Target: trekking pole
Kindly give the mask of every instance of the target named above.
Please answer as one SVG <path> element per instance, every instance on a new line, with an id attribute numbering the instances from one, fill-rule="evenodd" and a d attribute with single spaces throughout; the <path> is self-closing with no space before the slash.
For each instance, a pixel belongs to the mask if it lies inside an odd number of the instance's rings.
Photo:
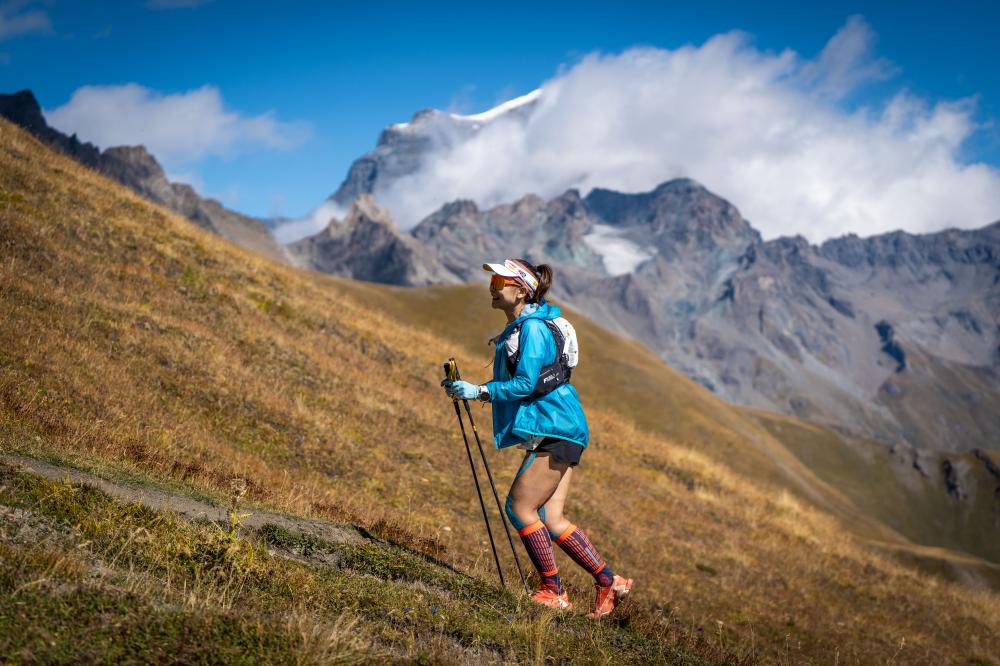
<path id="1" fill-rule="evenodd" d="M 478 433 L 471 411 L 468 400 L 463 399 L 464 406 L 486 471 L 491 488 L 512 552 L 517 569 L 527 594 L 531 594 L 511 535 L 508 523 L 505 517 L 505 512 L 500 503 L 493 476 Z M 451 358 L 448 363 L 453 365 L 455 380 L 460 379 L 460 374 L 455 359 Z"/>
<path id="2" fill-rule="evenodd" d="M 478 477 L 472 455 L 457 398 L 453 398 L 453 402 L 465 445 L 469 462 L 481 507 L 501 585 L 506 590 L 506 585 L 499 560 L 488 516 L 483 499 Z M 457 380 L 457 366 L 451 358 L 444 366 L 446 377 L 450 380 Z"/>

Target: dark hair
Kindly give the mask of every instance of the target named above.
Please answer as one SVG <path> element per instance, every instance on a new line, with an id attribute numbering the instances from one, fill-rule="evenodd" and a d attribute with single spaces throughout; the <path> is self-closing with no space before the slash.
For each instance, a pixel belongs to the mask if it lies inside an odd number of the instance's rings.
<path id="1" fill-rule="evenodd" d="M 544 297 L 551 286 L 553 275 L 552 268 L 547 264 L 540 264 L 536 266 L 522 258 L 517 259 L 531 270 L 538 278 L 539 284 L 534 294 L 527 298 L 525 302 L 532 303 L 539 303 Z"/>

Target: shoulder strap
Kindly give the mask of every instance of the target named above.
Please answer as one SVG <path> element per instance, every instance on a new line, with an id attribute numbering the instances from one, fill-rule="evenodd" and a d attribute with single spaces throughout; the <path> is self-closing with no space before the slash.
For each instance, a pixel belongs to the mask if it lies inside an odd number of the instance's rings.
<path id="1" fill-rule="evenodd" d="M 562 332 L 556 324 L 551 320 L 542 320 L 553 336 L 555 347 L 555 359 L 554 363 L 559 363 L 560 359 L 564 352 L 565 338 Z M 514 375 L 520 358 L 522 347 L 521 341 L 519 340 L 518 348 L 513 356 L 505 356 L 510 377 Z M 519 334 L 524 321 L 512 330 L 511 335 L 516 332 Z"/>
<path id="2" fill-rule="evenodd" d="M 519 362 L 521 348 L 520 339 L 518 342 L 518 347 L 513 356 L 507 354 L 505 348 L 504 354 L 509 376 L 513 377 L 516 372 L 517 363 Z M 506 348 L 506 342 L 515 334 L 519 335 L 523 322 L 513 328 L 508 336 L 504 340 L 503 344 Z"/>
<path id="3" fill-rule="evenodd" d="M 552 320 L 543 320 L 553 335 L 556 349 L 556 363 L 564 352 L 565 344 L 565 337 L 559 326 Z"/>

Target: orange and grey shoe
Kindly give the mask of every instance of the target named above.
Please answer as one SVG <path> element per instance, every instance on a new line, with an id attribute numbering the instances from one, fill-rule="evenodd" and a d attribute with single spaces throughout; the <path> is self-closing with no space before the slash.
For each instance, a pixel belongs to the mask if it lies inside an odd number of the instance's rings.
<path id="1" fill-rule="evenodd" d="M 558 593 L 545 585 L 529 597 L 535 602 L 544 605 L 550 608 L 561 610 L 569 610 L 572 606 L 568 599 L 568 595 L 566 591 Z"/>
<path id="2" fill-rule="evenodd" d="M 628 597 L 634 580 L 615 575 L 611 586 L 605 587 L 594 584 L 597 592 L 595 606 L 595 610 L 586 616 L 591 619 L 599 619 L 609 614 Z"/>

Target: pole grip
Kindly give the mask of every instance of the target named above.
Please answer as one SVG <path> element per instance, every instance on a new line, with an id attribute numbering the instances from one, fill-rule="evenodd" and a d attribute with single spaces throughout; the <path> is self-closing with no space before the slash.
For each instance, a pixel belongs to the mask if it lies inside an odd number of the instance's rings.
<path id="1" fill-rule="evenodd" d="M 443 364 L 445 376 L 449 381 L 457 381 L 461 379 L 456 360 L 452 356 L 448 361 Z"/>

